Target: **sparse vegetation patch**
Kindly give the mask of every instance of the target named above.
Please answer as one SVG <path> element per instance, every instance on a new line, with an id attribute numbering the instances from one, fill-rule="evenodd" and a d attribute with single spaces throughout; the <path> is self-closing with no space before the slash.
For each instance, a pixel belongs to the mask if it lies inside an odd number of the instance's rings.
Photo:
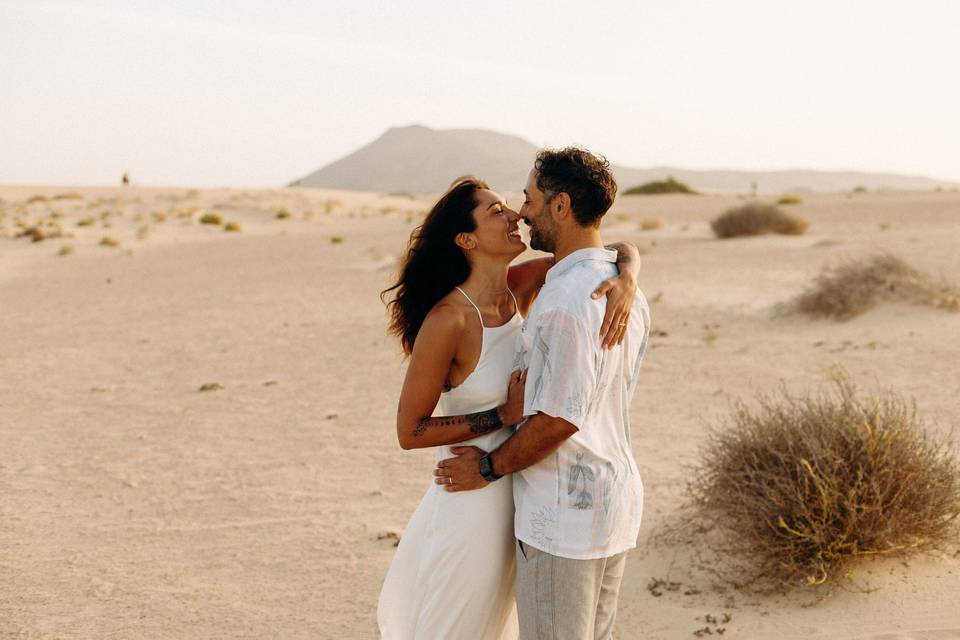
<path id="1" fill-rule="evenodd" d="M 666 194 L 677 193 L 698 195 L 698 193 L 687 185 L 674 179 L 671 175 L 666 180 L 658 181 L 651 181 L 627 190 L 623 195 L 643 195 Z"/>
<path id="2" fill-rule="evenodd" d="M 777 205 L 781 206 L 801 204 L 804 201 L 799 196 L 789 195 L 783 195 L 777 200 Z"/>

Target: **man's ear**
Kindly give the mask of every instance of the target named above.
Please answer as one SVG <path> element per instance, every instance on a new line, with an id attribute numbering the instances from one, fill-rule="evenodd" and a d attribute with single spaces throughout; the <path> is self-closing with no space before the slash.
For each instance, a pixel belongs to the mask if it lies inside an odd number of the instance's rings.
<path id="1" fill-rule="evenodd" d="M 476 248 L 476 240 L 472 233 L 462 232 L 455 237 L 455 244 L 464 250 L 468 251 Z"/>
<path id="2" fill-rule="evenodd" d="M 569 194 L 565 192 L 560 192 L 555 194 L 549 205 L 550 207 L 551 214 L 556 221 L 561 221 L 572 215 L 572 204 Z"/>

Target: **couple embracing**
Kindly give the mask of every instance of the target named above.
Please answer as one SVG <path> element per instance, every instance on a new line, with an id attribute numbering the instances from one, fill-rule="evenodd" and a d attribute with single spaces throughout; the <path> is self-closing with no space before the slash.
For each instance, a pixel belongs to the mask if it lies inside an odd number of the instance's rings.
<path id="1" fill-rule="evenodd" d="M 519 214 L 482 181 L 468 177 L 453 183 L 413 234 L 389 305 L 392 328 L 410 359 L 398 406 L 397 435 L 403 449 L 437 447 L 435 478 L 407 526 L 383 585 L 378 610 L 379 631 L 384 639 L 484 639 L 611 638 L 627 552 L 635 546 L 641 519 L 643 488 L 630 446 L 629 407 L 649 334 L 649 307 L 636 286 L 639 254 L 631 244 L 603 245 L 598 227 L 617 192 L 607 161 L 579 148 L 540 151 L 528 178 Z M 530 246 L 554 256 L 509 266 L 526 248 L 518 233 L 520 218 L 529 226 Z"/>

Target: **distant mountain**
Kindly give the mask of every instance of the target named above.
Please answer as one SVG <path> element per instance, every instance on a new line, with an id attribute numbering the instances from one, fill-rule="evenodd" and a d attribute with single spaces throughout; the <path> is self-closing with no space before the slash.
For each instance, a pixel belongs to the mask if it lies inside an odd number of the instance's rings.
<path id="1" fill-rule="evenodd" d="M 444 191 L 455 177 L 468 174 L 484 178 L 494 189 L 506 192 L 521 191 L 537 151 L 537 146 L 518 137 L 481 129 L 435 130 L 419 125 L 389 129 L 376 140 L 345 157 L 290 183 L 295 186 L 379 192 L 434 193 Z M 833 192 L 862 187 L 869 189 L 932 189 L 938 186 L 952 187 L 957 185 L 921 176 L 856 172 L 837 172 L 802 170 L 774 171 L 695 170 L 666 167 L 642 169 L 612 166 L 621 192 L 637 185 L 671 176 L 698 189 L 730 191 L 750 191 L 754 183 L 760 192 L 810 191 Z"/>

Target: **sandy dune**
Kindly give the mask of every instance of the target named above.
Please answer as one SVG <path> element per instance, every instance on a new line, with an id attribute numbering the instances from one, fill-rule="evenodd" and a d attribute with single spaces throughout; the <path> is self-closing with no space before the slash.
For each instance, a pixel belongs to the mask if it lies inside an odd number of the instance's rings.
<path id="1" fill-rule="evenodd" d="M 402 452 L 395 441 L 393 420 L 403 365 L 377 296 L 428 200 L 315 190 L 214 190 L 0 186 L 0 574 L 0 638 L 374 638 L 377 592 L 395 547 L 387 532 L 400 532 L 429 481 L 432 451 Z M 891 387 L 916 399 L 921 413 L 945 429 L 960 423 L 960 315 L 923 307 L 887 304 L 847 323 L 773 317 L 773 306 L 801 292 L 825 263 L 887 249 L 919 267 L 960 280 L 960 193 L 917 192 L 811 196 L 789 210 L 812 222 L 806 236 L 713 240 L 708 220 L 739 201 L 736 196 L 621 198 L 605 222 L 605 238 L 631 240 L 646 251 L 641 285 L 651 300 L 656 331 L 632 409 L 635 451 L 646 488 L 644 526 L 620 597 L 619 638 L 687 639 L 704 626 L 729 638 L 943 639 L 960 637 L 960 552 L 865 564 L 855 577 L 873 592 L 845 591 L 817 606 L 801 608 L 799 598 L 762 598 L 716 589 L 691 560 L 690 550 L 652 548 L 648 537 L 676 511 L 686 471 L 708 426 L 729 412 L 731 400 L 780 385 L 801 391 L 824 383 L 838 365 L 866 388 Z M 655 598 L 646 587 L 653 577 L 678 582 L 682 586 Z M 240 225 L 240 233 L 198 222 L 209 211 Z M 13 235 L 39 224 L 51 238 L 36 243 Z M 641 232 L 640 220 L 656 217 L 660 228 Z M 119 246 L 99 245 L 105 235 Z"/>

